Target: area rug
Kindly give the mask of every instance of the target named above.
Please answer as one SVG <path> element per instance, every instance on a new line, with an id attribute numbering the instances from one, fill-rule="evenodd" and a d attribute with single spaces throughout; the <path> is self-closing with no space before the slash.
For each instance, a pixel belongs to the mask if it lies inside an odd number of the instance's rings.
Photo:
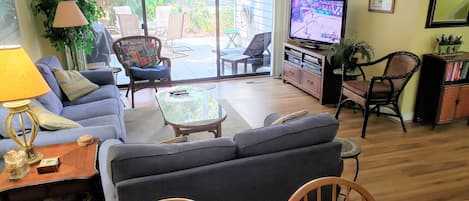
<path id="1" fill-rule="evenodd" d="M 164 125 L 161 111 L 156 107 L 147 107 L 143 108 L 138 108 L 125 110 L 125 114 L 124 116 L 127 134 L 126 143 L 158 143 L 175 137 L 174 131 L 170 125 Z M 227 114 L 227 118 L 222 123 L 222 137 L 231 137 L 238 133 L 251 128 L 248 124 L 225 99 L 218 100 L 220 104 L 225 110 Z M 188 140 L 192 141 L 212 138 L 214 137 L 213 133 L 207 132 L 192 133 L 188 136 Z"/>

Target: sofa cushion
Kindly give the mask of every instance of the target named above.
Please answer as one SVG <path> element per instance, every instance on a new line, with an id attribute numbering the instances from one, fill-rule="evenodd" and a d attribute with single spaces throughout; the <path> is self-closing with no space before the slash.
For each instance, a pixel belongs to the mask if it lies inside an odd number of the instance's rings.
<path id="1" fill-rule="evenodd" d="M 56 114 L 61 114 L 63 107 L 63 105 L 61 101 L 56 95 L 54 92 L 51 91 L 46 94 L 35 99 L 48 110 Z"/>
<path id="2" fill-rule="evenodd" d="M 62 100 L 62 93 L 58 83 L 52 71 L 54 69 L 62 69 L 62 67 L 60 63 L 56 57 L 54 56 L 48 56 L 39 60 L 35 63 L 37 67 L 48 84 L 51 89 L 54 93 L 59 99 L 60 100 Z"/>
<path id="3" fill-rule="evenodd" d="M 76 71 L 67 71 L 56 69 L 54 69 L 53 72 L 56 77 L 57 81 L 65 95 L 67 96 L 68 100 L 72 101 L 93 91 L 99 88 L 99 86 L 91 82 L 80 74 L 80 72 Z"/>
<path id="4" fill-rule="evenodd" d="M 338 121 L 329 114 L 325 113 L 315 115 L 311 115 L 290 121 L 277 125 L 273 125 L 245 131 L 234 136 L 234 140 L 238 148 L 238 156 L 243 157 L 257 155 L 276 152 L 290 149 L 308 146 L 327 142 L 331 141 L 335 136 L 338 128 Z"/>
<path id="5" fill-rule="evenodd" d="M 110 115 L 114 114 L 119 115 L 120 111 L 118 99 L 112 98 L 87 103 L 75 105 L 71 105 L 63 108 L 61 115 L 67 118 L 77 121 L 106 115 Z"/>
<path id="6" fill-rule="evenodd" d="M 231 160 L 236 157 L 236 147 L 230 138 L 218 138 L 216 139 L 206 140 L 182 143 L 168 144 L 120 144 L 110 147 L 109 152 L 109 159 L 112 169 L 112 178 L 114 183 L 127 179 L 160 174 L 212 164 L 225 161 Z"/>
<path id="7" fill-rule="evenodd" d="M 69 128 L 74 128 L 83 127 L 79 124 L 69 119 L 62 117 L 51 112 L 47 110 L 43 107 L 33 102 L 31 102 L 28 106 L 31 112 L 35 115 L 37 119 L 37 123 L 38 123 L 40 127 L 49 130 L 57 130 Z"/>
<path id="8" fill-rule="evenodd" d="M 98 89 L 91 92 L 81 97 L 80 97 L 73 101 L 63 101 L 63 105 L 65 106 L 74 105 L 92 102 L 109 98 L 116 98 L 120 97 L 120 93 L 118 89 L 115 85 L 103 85 L 98 88 Z"/>

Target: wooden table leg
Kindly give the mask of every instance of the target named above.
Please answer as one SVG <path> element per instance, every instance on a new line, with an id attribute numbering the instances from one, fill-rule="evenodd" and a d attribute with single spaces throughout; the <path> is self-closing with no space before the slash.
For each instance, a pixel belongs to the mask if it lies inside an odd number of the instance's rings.
<path id="1" fill-rule="evenodd" d="M 247 59 L 243 59 L 244 63 L 244 73 L 247 73 Z"/>
<path id="2" fill-rule="evenodd" d="M 221 61 L 221 69 L 222 73 L 220 74 L 224 75 L 224 65 L 225 61 L 223 58 Z"/>
<path id="3" fill-rule="evenodd" d="M 238 70 L 238 63 L 239 62 L 235 61 L 233 62 L 232 63 L 232 75 L 236 75 Z"/>
<path id="4" fill-rule="evenodd" d="M 218 138 L 222 136 L 221 122 L 219 123 L 218 123 L 216 127 L 216 131 L 215 138 Z"/>

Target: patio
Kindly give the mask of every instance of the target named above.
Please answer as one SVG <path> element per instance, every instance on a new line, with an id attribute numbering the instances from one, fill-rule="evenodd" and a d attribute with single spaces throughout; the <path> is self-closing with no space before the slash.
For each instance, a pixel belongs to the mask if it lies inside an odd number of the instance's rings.
<path id="1" fill-rule="evenodd" d="M 210 36 L 205 36 L 201 37 L 185 37 L 174 42 L 176 53 L 172 52 L 168 46 L 163 46 L 162 51 L 162 56 L 171 58 L 172 67 L 171 72 L 172 79 L 176 81 L 185 80 L 209 78 L 215 78 L 217 74 L 216 39 Z M 258 68 L 256 72 L 252 72 L 251 64 L 248 64 L 246 73 L 270 73 L 270 65 Z M 117 84 L 127 84 L 129 79 L 123 70 L 117 74 Z M 114 54 L 111 57 L 110 67 L 117 67 L 122 68 L 122 66 L 117 60 Z M 224 75 L 221 76 L 229 76 L 233 74 L 230 64 L 225 64 Z M 220 42 L 222 49 L 228 43 L 229 39 L 228 37 L 221 37 Z M 244 74 L 244 65 L 238 64 L 238 74 Z M 188 47 L 192 50 L 186 51 L 177 51 L 182 47 Z"/>

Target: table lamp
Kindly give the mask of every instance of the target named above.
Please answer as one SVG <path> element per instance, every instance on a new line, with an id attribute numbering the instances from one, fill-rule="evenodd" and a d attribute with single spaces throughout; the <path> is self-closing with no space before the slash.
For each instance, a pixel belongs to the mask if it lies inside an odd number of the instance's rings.
<path id="1" fill-rule="evenodd" d="M 28 105 L 31 101 L 29 99 L 43 95 L 51 90 L 36 67 L 27 54 L 24 49 L 19 46 L 0 46 L 0 101 L 4 107 L 8 109 L 9 113 L 6 118 L 4 124 L 6 132 L 9 134 L 10 138 L 18 144 L 20 149 L 24 149 L 28 157 L 28 161 L 30 164 L 40 161 L 43 155 L 35 152 L 33 143 L 38 131 L 37 120 L 34 114 L 29 110 Z M 29 121 L 32 125 L 30 133 L 28 138 L 24 124 L 25 121 Z M 18 119 L 19 125 L 19 133 L 13 125 L 14 118 Z"/>
<path id="2" fill-rule="evenodd" d="M 77 34 L 76 30 L 72 28 L 82 26 L 89 24 L 87 20 L 74 0 L 71 1 L 60 1 L 57 6 L 52 27 L 57 28 L 70 28 L 70 44 L 66 44 L 70 49 L 72 64 L 72 69 L 68 70 L 87 70 L 83 68 L 85 67 L 84 61 L 80 63 L 84 65 L 80 65 L 78 57 L 79 56 L 78 51 L 76 44 Z"/>

